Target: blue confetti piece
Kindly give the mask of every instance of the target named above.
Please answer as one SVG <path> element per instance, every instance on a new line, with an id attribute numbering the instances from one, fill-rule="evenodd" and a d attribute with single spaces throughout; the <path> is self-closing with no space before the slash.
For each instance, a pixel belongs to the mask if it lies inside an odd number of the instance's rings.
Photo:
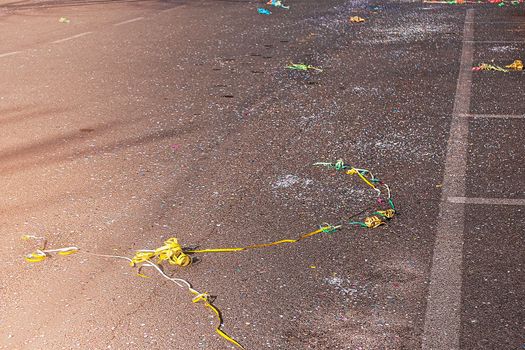
<path id="1" fill-rule="evenodd" d="M 264 8 L 258 8 L 258 13 L 261 14 L 266 15 L 270 15 L 271 13 L 270 11 Z"/>

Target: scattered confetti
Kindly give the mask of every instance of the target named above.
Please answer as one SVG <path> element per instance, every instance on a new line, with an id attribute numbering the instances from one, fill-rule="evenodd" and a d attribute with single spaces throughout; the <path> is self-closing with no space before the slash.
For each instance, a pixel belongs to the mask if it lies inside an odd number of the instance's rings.
<path id="1" fill-rule="evenodd" d="M 510 68 L 508 69 L 520 71 L 523 70 L 523 62 L 520 60 L 513 60 L 515 61 L 511 64 L 505 66 L 505 68 Z"/>
<path id="2" fill-rule="evenodd" d="M 476 3 L 477 3 L 477 1 L 473 1 L 457 0 L 425 0 L 422 2 L 426 3 L 443 4 L 452 4 L 450 5 L 457 4 Z"/>
<path id="3" fill-rule="evenodd" d="M 520 60 L 515 60 L 514 62 L 510 64 L 505 66 L 505 68 L 501 67 L 501 66 L 483 63 L 479 65 L 472 68 L 473 71 L 492 71 L 509 72 L 509 70 L 518 71 L 522 71 L 523 69 L 523 62 Z M 509 69 L 504 69 L 507 68 Z"/>
<path id="4" fill-rule="evenodd" d="M 508 72 L 508 70 L 496 65 L 487 64 L 485 63 L 481 63 L 481 64 L 477 66 L 472 68 L 473 71 L 493 71 Z"/>
<path id="5" fill-rule="evenodd" d="M 25 260 L 29 262 L 40 262 L 46 259 L 52 253 L 57 253 L 60 255 L 69 255 L 78 252 L 103 258 L 123 259 L 128 261 L 132 267 L 137 266 L 138 270 L 137 275 L 143 278 L 150 278 L 141 272 L 142 268 L 147 267 L 152 267 L 163 277 L 183 288 L 187 288 L 190 293 L 194 295 L 193 303 L 203 302 L 205 308 L 210 309 L 216 314 L 218 321 L 216 328 L 216 332 L 222 337 L 239 348 L 244 349 L 242 345 L 222 330 L 223 325 L 223 321 L 221 313 L 219 309 L 215 307 L 209 299 L 210 297 L 208 293 L 202 293 L 194 289 L 189 282 L 183 279 L 170 277 L 165 273 L 162 266 L 162 262 L 167 261 L 170 265 L 188 266 L 191 262 L 191 258 L 183 252 L 181 247 L 176 238 L 171 238 L 165 241 L 164 245 L 154 250 L 141 250 L 137 251 L 134 257 L 130 258 L 123 256 L 99 254 L 83 250 L 76 247 L 70 247 L 55 249 L 44 249 L 47 242 L 43 237 L 39 237 L 28 235 L 23 235 L 22 240 L 33 240 L 43 241 L 42 248 L 38 249 L 34 252 L 25 256 Z M 150 261 L 154 258 L 158 259 L 156 263 Z"/>
<path id="6" fill-rule="evenodd" d="M 523 2 L 523 0 L 513 0 L 509 2 L 510 1 L 502 0 L 489 0 L 487 1 L 491 4 L 494 4 L 499 7 L 504 7 L 510 4 L 511 5 L 516 6 Z"/>
<path id="7" fill-rule="evenodd" d="M 122 259 L 128 261 L 130 266 L 138 268 L 137 275 L 144 278 L 149 278 L 141 272 L 144 267 L 152 267 L 163 277 L 183 288 L 187 288 L 194 296 L 193 303 L 202 302 L 206 308 L 210 309 L 215 313 L 218 320 L 216 331 L 220 336 L 239 348 L 244 349 L 242 345 L 222 330 L 223 324 L 221 312 L 211 303 L 209 293 L 201 293 L 194 289 L 189 282 L 183 279 L 170 277 L 164 272 L 163 263 L 184 267 L 192 264 L 192 254 L 213 253 L 230 253 L 256 249 L 261 249 L 283 244 L 297 243 L 318 234 L 333 234 L 346 225 L 356 225 L 366 228 L 377 228 L 393 218 L 396 213 L 389 186 L 384 183 L 367 170 L 356 168 L 343 162 L 341 159 L 334 163 L 318 162 L 313 165 L 341 171 L 350 176 L 355 175 L 377 193 L 375 211 L 365 214 L 370 208 L 349 218 L 348 220 L 335 225 L 323 223 L 315 230 L 301 235 L 296 238 L 291 238 L 270 242 L 238 247 L 233 247 L 202 249 L 184 249 L 175 237 L 167 239 L 161 247 L 154 249 L 147 249 L 137 250 L 132 258 L 124 256 L 99 254 L 83 250 L 75 246 L 56 249 L 46 249 L 46 238 L 27 235 L 22 236 L 23 241 L 36 240 L 41 242 L 41 248 L 25 256 L 27 262 L 41 262 L 54 253 L 61 255 L 70 255 L 76 252 L 104 258 Z M 361 221 L 354 221 L 356 216 L 365 216 Z M 316 265 L 309 265 L 310 268 L 315 269 Z"/>
<path id="8" fill-rule="evenodd" d="M 51 256 L 54 253 L 64 256 L 70 255 L 78 252 L 79 248 L 73 246 L 69 247 L 62 248 L 56 249 L 45 249 L 47 242 L 44 237 L 39 237 L 31 235 L 24 235 L 20 238 L 25 241 L 33 240 L 42 241 L 41 248 L 42 249 L 38 249 L 33 252 L 26 255 L 24 257 L 26 261 L 31 263 L 40 262 Z"/>
<path id="9" fill-rule="evenodd" d="M 265 4 L 270 5 L 275 7 L 279 7 L 285 9 L 289 9 L 289 6 L 285 6 L 282 2 L 281 0 L 270 0 Z"/>
<path id="10" fill-rule="evenodd" d="M 361 23 L 366 21 L 367 20 L 363 18 L 358 16 L 353 16 L 349 18 L 349 21 L 352 22 L 357 23 Z"/>
<path id="11" fill-rule="evenodd" d="M 64 17 L 60 17 L 58 21 L 61 23 L 70 23 L 70 20 L 68 18 Z"/>
<path id="12" fill-rule="evenodd" d="M 290 63 L 287 67 L 288 69 L 297 70 L 303 71 L 314 70 L 321 72 L 322 72 L 322 69 L 311 65 L 301 64 Z"/>
<path id="13" fill-rule="evenodd" d="M 271 11 L 268 10 L 264 8 L 259 8 L 257 9 L 259 14 L 266 15 L 271 15 Z"/>
<path id="14" fill-rule="evenodd" d="M 477 0 L 479 1 L 471 0 L 423 0 L 423 3 L 444 4 L 452 4 L 450 5 L 456 4 L 460 5 L 465 4 L 476 4 L 483 3 L 483 1 Z M 509 2 L 510 1 L 500 0 L 487 0 L 488 3 L 497 5 L 499 7 L 503 7 L 509 4 L 516 6 L 523 2 L 525 0 L 513 0 Z"/>

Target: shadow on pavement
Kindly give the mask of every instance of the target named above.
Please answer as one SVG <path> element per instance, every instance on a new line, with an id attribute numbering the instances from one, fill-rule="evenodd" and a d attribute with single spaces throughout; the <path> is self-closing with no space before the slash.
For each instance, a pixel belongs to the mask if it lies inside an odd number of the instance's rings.
<path id="1" fill-rule="evenodd" d="M 27 0 L 23 0 L 21 1 L 17 1 L 2 3 L 0 3 L 0 10 L 22 10 L 39 9 L 63 7 L 85 6 L 107 4 L 143 3 L 145 4 L 150 3 L 154 3 L 171 4 L 177 6 L 179 6 L 188 2 L 184 0 L 62 0 L 64 1 L 56 0 L 43 1 Z"/>
<path id="2" fill-rule="evenodd" d="M 4 174 L 51 164 L 59 163 L 71 159 L 76 159 L 91 155 L 95 155 L 106 152 L 111 152 L 139 145 L 143 145 L 152 143 L 162 140 L 172 138 L 177 135 L 186 135 L 192 132 L 192 124 L 185 128 L 181 128 L 173 129 L 126 138 L 107 143 L 102 143 L 94 148 L 84 144 L 88 137 L 101 137 L 113 131 L 121 125 L 137 122 L 139 120 L 128 120 L 126 121 L 116 121 L 101 125 L 93 125 L 88 128 L 83 128 L 33 142 L 27 145 L 0 150 L 0 174 Z M 31 113 L 32 117 L 37 117 L 36 113 Z"/>

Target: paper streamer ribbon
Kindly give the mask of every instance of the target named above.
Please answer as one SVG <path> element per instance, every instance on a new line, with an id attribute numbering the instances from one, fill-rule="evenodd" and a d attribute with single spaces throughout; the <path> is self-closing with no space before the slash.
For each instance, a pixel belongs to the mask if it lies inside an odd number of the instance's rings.
<path id="1" fill-rule="evenodd" d="M 70 255 L 78 252 L 100 257 L 122 259 L 127 260 L 132 267 L 138 267 L 138 276 L 149 277 L 141 273 L 143 267 L 153 267 L 160 275 L 181 287 L 187 288 L 195 297 L 192 299 L 193 303 L 202 303 L 206 308 L 211 309 L 218 319 L 217 333 L 226 340 L 240 349 L 244 349 L 241 344 L 222 330 L 223 322 L 220 310 L 210 301 L 208 293 L 201 293 L 194 289 L 189 282 L 183 279 L 169 277 L 160 267 L 164 262 L 183 267 L 191 265 L 192 261 L 191 254 L 214 253 L 226 253 L 265 248 L 283 244 L 297 243 L 305 239 L 321 233 L 333 233 L 343 227 L 345 223 L 333 225 L 324 223 L 317 229 L 302 235 L 294 239 L 283 239 L 271 242 L 238 247 L 215 248 L 205 249 L 184 249 L 175 237 L 170 238 L 160 247 L 153 250 L 137 250 L 134 256 L 130 258 L 123 256 L 99 254 L 82 250 L 75 246 L 56 249 L 46 249 L 47 241 L 42 237 L 27 235 L 22 236 L 22 240 L 38 240 L 42 242 L 42 248 L 25 256 L 25 260 L 32 263 L 41 262 L 53 254 L 64 255 Z M 396 212 L 389 187 L 372 174 L 369 170 L 356 168 L 339 160 L 334 163 L 320 162 L 313 164 L 338 171 L 343 171 L 348 175 L 355 175 L 377 193 L 377 203 L 388 208 L 379 208 L 361 221 L 349 221 L 348 224 L 369 228 L 376 228 L 384 224 L 395 216 Z"/>
<path id="2" fill-rule="evenodd" d="M 322 69 L 311 65 L 308 65 L 300 63 L 298 64 L 294 63 L 290 63 L 287 67 L 288 69 L 295 70 L 303 71 L 314 70 L 321 72 L 323 71 Z"/>

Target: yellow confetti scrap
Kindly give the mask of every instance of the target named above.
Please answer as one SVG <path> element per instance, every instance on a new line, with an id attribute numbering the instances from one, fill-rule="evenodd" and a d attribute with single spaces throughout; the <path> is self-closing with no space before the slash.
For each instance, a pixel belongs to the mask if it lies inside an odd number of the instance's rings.
<path id="1" fill-rule="evenodd" d="M 366 21 L 367 20 L 363 18 L 358 16 L 353 16 L 349 18 L 350 22 L 357 23 L 361 23 Z"/>
<path id="2" fill-rule="evenodd" d="M 515 60 L 512 64 L 504 66 L 506 67 L 504 68 L 508 68 L 514 70 L 519 70 L 519 71 L 523 70 L 523 62 L 520 60 Z"/>
<path id="3" fill-rule="evenodd" d="M 154 258 L 157 258 L 157 263 L 159 264 L 165 261 L 172 265 L 178 265 L 183 267 L 191 264 L 191 258 L 183 252 L 182 248 L 178 242 L 176 238 L 170 238 L 164 242 L 164 246 L 160 247 L 155 250 L 138 250 L 129 265 L 133 266 L 148 261 Z"/>
<path id="4" fill-rule="evenodd" d="M 47 254 L 39 250 L 35 251 L 35 252 L 28 254 L 24 257 L 27 262 L 35 263 L 36 262 L 40 262 L 47 258 Z"/>

